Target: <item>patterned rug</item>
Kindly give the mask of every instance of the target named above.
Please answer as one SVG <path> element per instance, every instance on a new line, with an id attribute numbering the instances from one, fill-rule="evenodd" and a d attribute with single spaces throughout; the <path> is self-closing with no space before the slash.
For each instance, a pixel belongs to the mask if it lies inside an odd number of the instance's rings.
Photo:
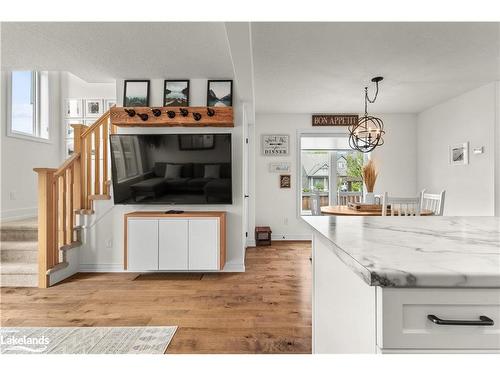
<path id="1" fill-rule="evenodd" d="M 5 354 L 164 354 L 178 326 L 166 326 L 160 327 L 146 326 L 144 327 L 45 327 L 6 327 L 0 328 L 0 353 Z"/>

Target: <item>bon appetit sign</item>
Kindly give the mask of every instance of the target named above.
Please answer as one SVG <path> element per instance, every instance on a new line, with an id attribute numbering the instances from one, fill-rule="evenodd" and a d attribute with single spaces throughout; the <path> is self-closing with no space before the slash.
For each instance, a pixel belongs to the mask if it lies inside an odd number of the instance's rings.
<path id="1" fill-rule="evenodd" d="M 358 120 L 358 115 L 352 114 L 317 114 L 312 116 L 312 126 L 348 126 L 357 124 Z"/>

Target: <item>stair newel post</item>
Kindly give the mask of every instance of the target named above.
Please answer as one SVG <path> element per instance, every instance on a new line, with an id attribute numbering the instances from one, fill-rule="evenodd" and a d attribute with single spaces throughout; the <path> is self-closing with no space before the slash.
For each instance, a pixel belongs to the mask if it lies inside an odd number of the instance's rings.
<path id="1" fill-rule="evenodd" d="M 82 187 L 85 183 L 84 174 L 83 176 L 84 170 L 83 165 L 85 158 L 85 154 L 84 156 L 85 149 L 82 144 L 82 134 L 87 128 L 87 126 L 80 124 L 71 125 L 74 130 L 74 152 L 80 154 L 80 158 L 75 163 L 74 168 L 74 172 L 73 195 L 74 199 L 73 202 L 74 210 L 80 210 L 85 208 L 85 193 Z"/>
<path id="2" fill-rule="evenodd" d="M 54 192 L 55 186 L 54 181 L 56 169 L 50 168 L 35 168 L 34 170 L 38 175 L 38 284 L 39 288 L 45 288 L 49 287 L 49 277 L 46 272 L 53 266 L 52 261 L 53 254 L 56 249 L 57 244 L 56 231 L 54 227 L 56 224 L 55 218 L 56 212 L 54 198 Z"/>

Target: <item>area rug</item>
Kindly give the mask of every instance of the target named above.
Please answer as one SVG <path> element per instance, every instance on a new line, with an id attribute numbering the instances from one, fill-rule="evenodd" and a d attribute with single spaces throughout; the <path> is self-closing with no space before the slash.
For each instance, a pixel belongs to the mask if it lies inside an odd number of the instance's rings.
<path id="1" fill-rule="evenodd" d="M 147 326 L 143 327 L 29 327 L 0 327 L 0 353 L 5 354 L 163 354 L 167 348 L 176 331 L 177 326 Z"/>

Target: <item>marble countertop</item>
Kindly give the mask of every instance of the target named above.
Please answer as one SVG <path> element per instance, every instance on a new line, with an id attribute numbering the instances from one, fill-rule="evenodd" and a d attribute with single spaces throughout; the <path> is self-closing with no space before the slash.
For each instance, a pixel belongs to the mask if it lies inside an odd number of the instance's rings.
<path id="1" fill-rule="evenodd" d="M 329 216 L 304 216 L 303 220 L 332 243 L 332 249 L 345 264 L 372 286 L 393 287 L 500 287 L 500 217 L 446 217 L 442 216 L 424 217 L 351 217 Z"/>

